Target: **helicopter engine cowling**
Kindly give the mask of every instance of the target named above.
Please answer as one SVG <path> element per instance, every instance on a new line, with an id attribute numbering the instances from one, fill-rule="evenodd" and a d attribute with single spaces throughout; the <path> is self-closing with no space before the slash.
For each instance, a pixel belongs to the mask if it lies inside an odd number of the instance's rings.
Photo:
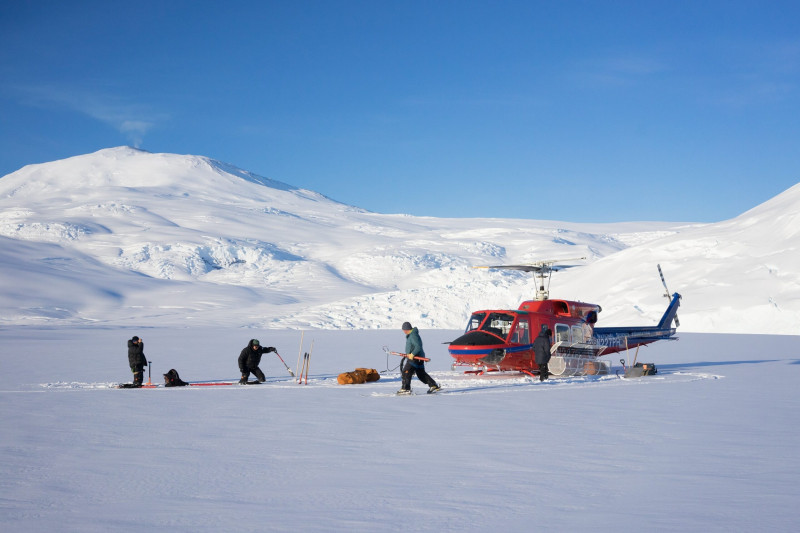
<path id="1" fill-rule="evenodd" d="M 481 346 L 496 345 L 505 341 L 490 333 L 482 331 L 469 331 L 451 342 L 450 345 L 465 346 Z"/>

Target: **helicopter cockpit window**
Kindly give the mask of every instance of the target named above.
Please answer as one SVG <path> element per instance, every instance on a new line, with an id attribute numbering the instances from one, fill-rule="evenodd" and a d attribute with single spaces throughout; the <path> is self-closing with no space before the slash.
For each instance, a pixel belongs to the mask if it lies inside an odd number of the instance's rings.
<path id="1" fill-rule="evenodd" d="M 514 315 L 502 313 L 491 313 L 486 320 L 481 330 L 489 332 L 502 337 L 506 338 L 510 331 L 515 318 Z"/>
<path id="2" fill-rule="evenodd" d="M 471 316 L 467 326 L 466 331 L 472 331 L 478 329 L 486 316 L 486 313 L 476 313 Z"/>

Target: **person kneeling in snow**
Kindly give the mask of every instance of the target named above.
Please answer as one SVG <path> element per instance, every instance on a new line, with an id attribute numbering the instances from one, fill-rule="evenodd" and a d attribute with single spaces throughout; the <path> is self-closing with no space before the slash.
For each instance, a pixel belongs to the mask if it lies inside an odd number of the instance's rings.
<path id="1" fill-rule="evenodd" d="M 265 347 L 261 346 L 259 340 L 255 339 L 251 339 L 246 347 L 242 350 L 238 359 L 239 368 L 242 375 L 239 384 L 246 384 L 250 374 L 252 372 L 261 384 L 265 381 L 265 374 L 260 370 L 259 366 L 262 354 L 276 351 L 275 347 Z"/>
<path id="2" fill-rule="evenodd" d="M 429 386 L 428 393 L 432 393 L 440 389 L 439 385 L 435 381 L 425 370 L 424 361 L 414 358 L 417 357 L 425 357 L 421 339 L 417 328 L 413 328 L 409 322 L 403 322 L 402 329 L 406 336 L 406 346 L 405 350 L 408 361 L 404 360 L 405 365 L 402 369 L 402 387 L 397 394 L 411 394 L 411 380 L 414 373 L 425 384 Z"/>

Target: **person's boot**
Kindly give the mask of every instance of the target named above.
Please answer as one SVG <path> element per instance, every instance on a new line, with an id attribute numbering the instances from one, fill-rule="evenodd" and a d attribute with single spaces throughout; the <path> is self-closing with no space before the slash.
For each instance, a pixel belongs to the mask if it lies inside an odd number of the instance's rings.
<path id="1" fill-rule="evenodd" d="M 133 387 L 138 388 L 142 386 L 143 378 L 143 372 L 135 372 L 134 374 Z"/>
<path id="2" fill-rule="evenodd" d="M 428 394 L 432 394 L 442 389 L 440 387 L 438 384 L 434 383 L 433 384 L 429 386 L 429 390 L 427 392 Z"/>
<path id="3" fill-rule="evenodd" d="M 249 375 L 247 374 L 242 374 L 241 378 L 238 383 L 241 384 L 247 384 Z"/>

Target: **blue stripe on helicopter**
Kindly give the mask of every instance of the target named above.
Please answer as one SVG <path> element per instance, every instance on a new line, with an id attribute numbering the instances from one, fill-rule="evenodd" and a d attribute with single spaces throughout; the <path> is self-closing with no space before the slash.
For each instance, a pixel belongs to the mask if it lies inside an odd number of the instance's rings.
<path id="1" fill-rule="evenodd" d="M 496 349 L 501 349 L 503 348 L 475 349 L 456 349 L 450 348 L 449 350 L 451 355 L 488 355 Z M 533 345 L 529 344 L 527 345 L 523 345 L 506 348 L 504 350 L 506 354 L 511 354 L 531 350 Z"/>

